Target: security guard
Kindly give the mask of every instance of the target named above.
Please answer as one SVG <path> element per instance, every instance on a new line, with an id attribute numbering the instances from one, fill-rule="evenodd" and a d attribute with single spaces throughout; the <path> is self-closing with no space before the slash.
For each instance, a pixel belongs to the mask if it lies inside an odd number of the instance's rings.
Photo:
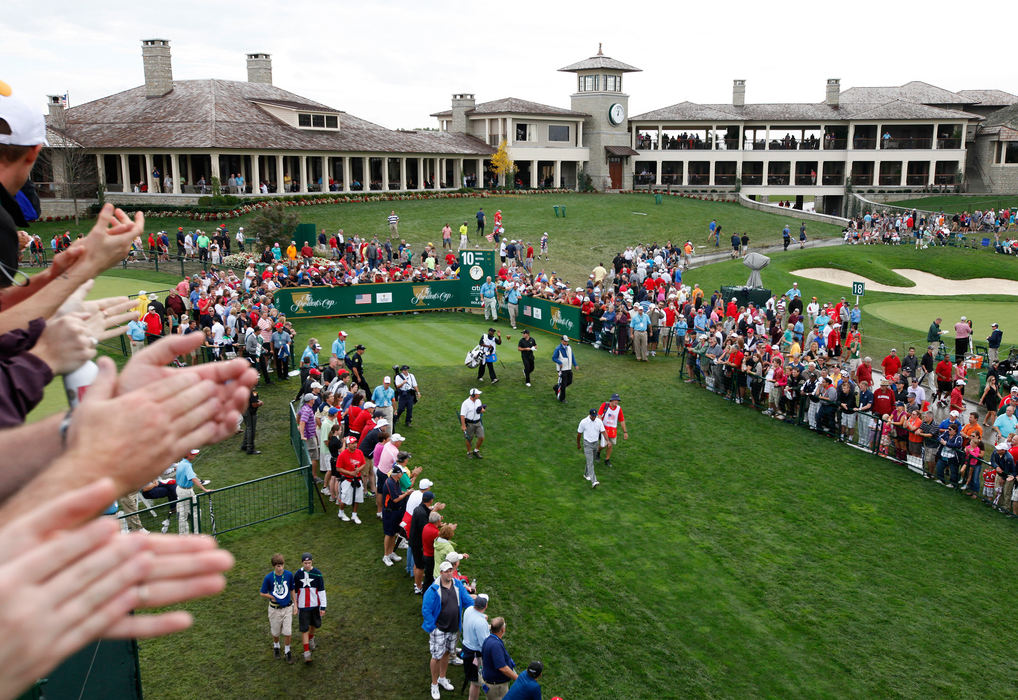
<path id="1" fill-rule="evenodd" d="M 397 411 L 393 420 L 393 424 L 399 421 L 400 416 L 406 413 L 405 423 L 407 427 L 411 426 L 413 406 L 421 396 L 415 375 L 410 372 L 410 367 L 404 363 L 395 378 L 395 386 L 397 397 Z"/>

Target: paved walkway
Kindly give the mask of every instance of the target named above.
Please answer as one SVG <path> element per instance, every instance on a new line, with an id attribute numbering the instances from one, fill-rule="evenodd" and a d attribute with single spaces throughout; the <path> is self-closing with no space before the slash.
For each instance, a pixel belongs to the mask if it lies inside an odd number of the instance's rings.
<path id="1" fill-rule="evenodd" d="M 717 262 L 721 262 L 732 259 L 730 253 L 731 249 L 730 245 L 711 249 L 701 245 L 698 250 L 709 250 L 709 252 L 692 256 L 691 269 Z M 840 238 L 826 238 L 807 242 L 806 250 L 817 248 L 843 245 L 844 241 Z M 750 247 L 750 252 L 756 252 L 766 255 L 770 253 L 783 252 L 783 244 L 777 244 L 758 247 Z M 793 241 L 788 250 L 798 250 L 798 241 Z"/>

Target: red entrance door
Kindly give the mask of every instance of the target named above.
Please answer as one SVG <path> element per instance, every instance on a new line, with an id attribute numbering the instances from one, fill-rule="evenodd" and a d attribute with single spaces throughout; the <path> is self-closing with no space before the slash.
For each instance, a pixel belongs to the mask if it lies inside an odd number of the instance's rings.
<path id="1" fill-rule="evenodd" d="M 609 157 L 609 168 L 611 184 L 611 189 L 621 189 L 623 180 L 622 169 L 622 159 L 619 157 Z"/>

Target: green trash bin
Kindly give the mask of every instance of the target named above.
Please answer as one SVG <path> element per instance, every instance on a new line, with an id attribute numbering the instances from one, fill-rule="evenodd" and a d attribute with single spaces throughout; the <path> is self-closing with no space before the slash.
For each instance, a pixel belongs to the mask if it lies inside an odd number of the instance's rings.
<path id="1" fill-rule="evenodd" d="M 562 218 L 566 218 L 566 206 L 564 205 L 559 205 L 562 214 Z"/>
<path id="2" fill-rule="evenodd" d="M 265 263 L 258 262 L 260 263 L 256 263 L 256 273 L 260 279 L 263 273 L 268 265 Z"/>
<path id="3" fill-rule="evenodd" d="M 559 209 L 559 205 L 553 205 L 553 208 L 555 213 L 555 217 L 558 218 L 560 214 Z"/>
<path id="4" fill-rule="evenodd" d="M 654 196 L 656 206 L 657 205 L 661 205 L 663 201 L 663 195 L 657 192 Z"/>

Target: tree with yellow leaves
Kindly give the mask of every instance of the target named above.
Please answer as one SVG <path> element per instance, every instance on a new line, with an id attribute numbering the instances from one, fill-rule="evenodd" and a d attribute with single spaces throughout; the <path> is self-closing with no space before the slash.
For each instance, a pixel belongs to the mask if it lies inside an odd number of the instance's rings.
<path id="1" fill-rule="evenodd" d="M 490 171 L 504 184 L 513 183 L 515 174 L 517 169 L 513 160 L 509 157 L 506 140 L 502 139 L 498 149 L 491 159 Z"/>

